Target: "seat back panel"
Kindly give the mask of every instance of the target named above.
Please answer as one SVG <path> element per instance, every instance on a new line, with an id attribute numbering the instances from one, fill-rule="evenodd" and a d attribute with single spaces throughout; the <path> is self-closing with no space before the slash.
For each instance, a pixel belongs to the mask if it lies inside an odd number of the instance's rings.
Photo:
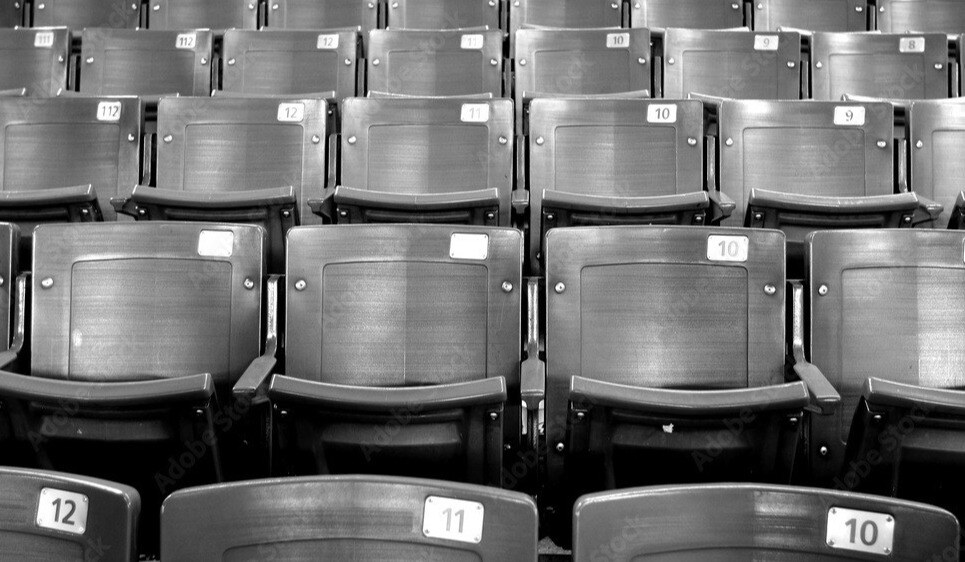
<path id="1" fill-rule="evenodd" d="M 67 70 L 70 45 L 70 32 L 65 28 L 39 30 L 27 29 L 0 29 L 0 90 L 26 88 L 28 95 L 41 96 L 52 96 L 67 87 Z"/>
<path id="2" fill-rule="evenodd" d="M 269 12 L 266 27 L 270 28 L 311 30 L 349 28 L 361 28 L 364 37 L 368 30 L 378 28 L 378 9 L 379 3 L 368 0 L 279 0 L 272 3 L 272 8 Z"/>
<path id="3" fill-rule="evenodd" d="M 84 28 L 123 28 L 132 29 L 137 27 L 140 23 L 140 16 L 141 4 L 127 0 L 46 0 L 34 6 L 33 15 L 33 27 L 65 26 L 78 31 Z"/>
<path id="4" fill-rule="evenodd" d="M 782 27 L 820 31 L 844 32 L 849 31 L 863 31 L 867 29 L 867 5 L 865 0 L 760 0 L 754 4 L 754 29 L 774 31 Z"/>
<path id="5" fill-rule="evenodd" d="M 945 205 L 937 226 L 944 227 L 948 224 L 952 210 L 965 182 L 965 160 L 960 157 L 965 147 L 965 104 L 940 101 L 920 101 L 914 103 L 908 118 L 911 144 L 910 173 L 911 189 L 922 196 Z"/>
<path id="6" fill-rule="evenodd" d="M 631 22 L 633 27 L 644 27 L 654 29 L 672 28 L 711 29 L 740 27 L 744 25 L 743 5 L 727 0 L 642 0 L 631 4 Z"/>

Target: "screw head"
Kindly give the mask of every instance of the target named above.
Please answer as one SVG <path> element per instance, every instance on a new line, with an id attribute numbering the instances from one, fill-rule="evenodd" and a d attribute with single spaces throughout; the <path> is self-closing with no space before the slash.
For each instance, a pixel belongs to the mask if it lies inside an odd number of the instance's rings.
<path id="1" fill-rule="evenodd" d="M 560 282 L 555 285 L 555 292 L 559 294 L 562 294 L 565 290 L 566 288 L 564 283 Z"/>
<path id="2" fill-rule="evenodd" d="M 924 145 L 923 141 L 922 140 L 918 140 L 915 145 L 917 149 L 922 149 Z"/>
<path id="3" fill-rule="evenodd" d="M 764 290 L 765 294 L 769 296 L 772 296 L 776 294 L 777 290 L 775 286 L 771 284 L 767 284 L 766 286 L 765 284 Z"/>
<path id="4" fill-rule="evenodd" d="M 555 447 L 556 451 L 561 453 L 565 450 L 565 446 L 562 442 L 558 442 Z"/>
<path id="5" fill-rule="evenodd" d="M 490 412 L 489 416 L 492 421 L 497 421 L 499 416 L 497 412 Z"/>
<path id="6" fill-rule="evenodd" d="M 42 279 L 41 283 L 41 287 L 44 289 L 48 289 L 52 287 L 54 283 L 53 279 L 49 277 Z"/>
<path id="7" fill-rule="evenodd" d="M 826 296 L 828 293 L 829 289 L 827 285 L 821 285 L 818 289 L 818 294 L 821 296 Z"/>
<path id="8" fill-rule="evenodd" d="M 173 135 L 168 134 L 163 137 L 163 141 L 166 143 L 171 143 L 173 140 Z"/>
<path id="9" fill-rule="evenodd" d="M 351 145 L 352 145 L 356 144 L 357 140 L 358 139 L 354 136 L 350 136 L 348 139 L 348 143 Z"/>
<path id="10" fill-rule="evenodd" d="M 514 287 L 512 283 L 508 281 L 504 281 L 501 286 L 502 290 L 506 293 L 510 293 L 513 291 Z"/>
<path id="11" fill-rule="evenodd" d="M 297 291 L 303 291 L 306 287 L 306 282 L 303 280 L 297 280 L 294 286 Z"/>
<path id="12" fill-rule="evenodd" d="M 507 137 L 503 136 L 499 136 L 498 139 L 499 144 L 501 145 L 505 145 L 509 142 L 508 141 Z"/>
<path id="13" fill-rule="evenodd" d="M 535 141 L 538 146 L 540 146 L 544 145 L 545 141 L 545 139 L 541 136 L 539 137 L 537 137 L 536 141 Z"/>
<path id="14" fill-rule="evenodd" d="M 230 66 L 234 66 L 236 63 L 236 59 L 232 58 L 228 60 L 227 63 Z"/>
<path id="15" fill-rule="evenodd" d="M 696 138 L 690 137 L 687 141 L 688 145 L 692 147 L 697 145 L 698 142 Z"/>
<path id="16" fill-rule="evenodd" d="M 887 142 L 884 140 L 878 140 L 876 143 L 877 147 L 883 149 L 887 147 Z"/>
<path id="17" fill-rule="evenodd" d="M 127 138 L 129 142 L 134 142 L 136 139 L 135 135 L 133 133 L 129 133 Z"/>
<path id="18" fill-rule="evenodd" d="M 829 450 L 827 446 L 821 446 L 819 450 L 819 454 L 823 457 L 827 456 L 829 454 Z"/>
<path id="19" fill-rule="evenodd" d="M 317 135 L 313 135 L 311 140 L 313 144 L 318 144 L 320 141 L 320 137 Z"/>
<path id="20" fill-rule="evenodd" d="M 823 68 L 823 64 L 821 61 L 817 61 L 815 64 L 815 66 L 818 70 L 819 69 Z"/>
<path id="21" fill-rule="evenodd" d="M 674 65 L 675 63 L 675 59 L 672 57 L 671 57 L 667 59 L 668 66 L 669 65 Z"/>
<path id="22" fill-rule="evenodd" d="M 522 66 L 526 66 L 527 62 L 526 59 L 520 59 L 519 61 L 519 65 Z"/>
<path id="23" fill-rule="evenodd" d="M 253 280 L 247 277 L 244 281 L 244 287 L 248 290 L 249 290 L 253 289 L 255 285 Z"/>
<path id="24" fill-rule="evenodd" d="M 729 147 L 729 146 L 733 146 L 734 142 L 732 138 L 727 138 L 725 141 L 725 145 Z"/>
<path id="25" fill-rule="evenodd" d="M 641 65 L 645 65 L 647 62 L 647 60 L 645 58 L 641 57 L 636 61 Z"/>
<path id="26" fill-rule="evenodd" d="M 374 59 L 373 59 L 371 64 L 374 66 L 379 66 L 380 64 L 380 59 L 376 58 Z"/>
<path id="27" fill-rule="evenodd" d="M 85 59 L 86 64 L 91 64 L 94 62 L 94 58 L 92 57 L 87 57 L 89 58 Z"/>

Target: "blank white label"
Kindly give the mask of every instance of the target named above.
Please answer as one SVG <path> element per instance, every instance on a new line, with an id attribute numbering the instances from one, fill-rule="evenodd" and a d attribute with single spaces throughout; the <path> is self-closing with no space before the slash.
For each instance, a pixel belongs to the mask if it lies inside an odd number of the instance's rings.
<path id="1" fill-rule="evenodd" d="M 708 237 L 707 252 L 707 259 L 711 261 L 722 262 L 729 262 L 742 263 L 748 261 L 749 249 L 749 239 L 745 236 L 732 236 L 712 235 Z"/>
<path id="2" fill-rule="evenodd" d="M 455 233 L 451 235 L 450 248 L 450 257 L 454 259 L 481 260 L 487 259 L 488 255 L 488 235 L 484 234 L 465 234 Z"/>
<path id="3" fill-rule="evenodd" d="M 198 249 L 199 256 L 214 257 L 230 257 L 233 252 L 234 233 L 231 231 L 209 230 L 202 230 L 199 236 Z"/>
<path id="4" fill-rule="evenodd" d="M 463 104 L 461 108 L 461 114 L 460 118 L 462 122 L 475 123 L 485 123 L 489 121 L 490 111 L 490 106 L 487 104 Z"/>
<path id="5" fill-rule="evenodd" d="M 317 49 L 324 50 L 338 49 L 339 45 L 340 36 L 337 34 L 323 34 L 318 36 L 317 41 Z"/>
<path id="6" fill-rule="evenodd" d="M 434 496 L 426 498 L 423 517 L 423 532 L 426 537 L 451 540 L 461 542 L 477 544 L 481 542 L 484 518 L 484 507 L 481 503 Z"/>
<path id="7" fill-rule="evenodd" d="M 87 526 L 88 504 L 88 497 L 82 494 L 51 488 L 43 488 L 40 493 L 37 511 L 36 523 L 40 527 L 62 531 L 77 535 L 84 535 Z"/>
<path id="8" fill-rule="evenodd" d="M 281 103 L 278 108 L 277 119 L 280 122 L 302 122 L 304 118 L 305 107 L 303 103 Z"/>
<path id="9" fill-rule="evenodd" d="M 834 124 L 844 126 L 865 126 L 866 111 L 864 107 L 854 106 L 835 107 L 834 118 Z"/>
<path id="10" fill-rule="evenodd" d="M 474 34 L 470 35 L 463 35 L 461 38 L 461 48 L 467 50 L 479 50 L 483 48 L 484 44 L 484 36 L 480 34 Z"/>
<path id="11" fill-rule="evenodd" d="M 779 46 L 779 35 L 759 35 L 755 36 L 754 49 L 758 51 L 777 51 Z"/>
<path id="12" fill-rule="evenodd" d="M 35 34 L 34 47 L 44 48 L 48 48 L 53 46 L 54 40 L 54 32 L 39 32 Z"/>
<path id="13" fill-rule="evenodd" d="M 629 48 L 630 44 L 630 37 L 629 33 L 611 33 L 607 34 L 606 47 L 611 49 L 620 48 Z"/>
<path id="14" fill-rule="evenodd" d="M 907 37 L 905 38 L 901 38 L 899 44 L 899 49 L 900 53 L 923 53 L 925 50 L 925 37 Z"/>
<path id="15" fill-rule="evenodd" d="M 97 110 L 97 120 L 100 121 L 116 122 L 120 120 L 122 104 L 118 101 L 114 102 L 99 102 Z"/>
<path id="16" fill-rule="evenodd" d="M 833 548 L 870 553 L 885 556 L 890 555 L 893 549 L 893 542 L 895 523 L 893 516 L 887 514 L 854 510 L 835 507 L 829 510 L 827 521 L 827 545 Z"/>
<path id="17" fill-rule="evenodd" d="M 652 104 L 648 106 L 647 115 L 647 119 L 648 123 L 665 124 L 677 123 L 677 106 L 674 104 Z"/>
<path id="18" fill-rule="evenodd" d="M 197 44 L 197 37 L 195 33 L 182 33 L 177 36 L 176 41 L 176 49 L 194 49 Z"/>

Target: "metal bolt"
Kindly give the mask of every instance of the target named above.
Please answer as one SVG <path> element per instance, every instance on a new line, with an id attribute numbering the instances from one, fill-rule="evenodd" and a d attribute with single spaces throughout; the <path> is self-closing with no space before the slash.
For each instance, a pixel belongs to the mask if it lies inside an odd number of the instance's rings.
<path id="1" fill-rule="evenodd" d="M 133 133 L 129 133 L 127 138 L 129 142 L 134 142 L 136 139 L 135 135 Z"/>
<path id="2" fill-rule="evenodd" d="M 536 143 L 538 146 L 542 146 L 545 142 L 544 138 L 541 136 L 536 139 Z"/>
<path id="3" fill-rule="evenodd" d="M 91 64 L 94 62 L 94 58 L 93 57 L 89 57 L 85 60 L 86 64 Z"/>
<path id="4" fill-rule="evenodd" d="M 821 446 L 819 450 L 819 454 L 823 457 L 828 455 L 829 454 L 829 450 L 827 446 Z"/>
<path id="5" fill-rule="evenodd" d="M 759 221 L 763 220 L 763 214 L 759 212 L 755 212 L 753 215 L 753 217 L 755 221 Z"/>
<path id="6" fill-rule="evenodd" d="M 379 66 L 380 64 L 380 59 L 376 58 L 372 60 L 372 65 L 375 66 Z"/>
<path id="7" fill-rule="evenodd" d="M 358 139 L 354 136 L 350 136 L 348 139 L 348 143 L 351 145 L 352 145 L 356 144 L 357 140 Z"/>
<path id="8" fill-rule="evenodd" d="M 508 141 L 507 137 L 503 136 L 499 136 L 498 139 L 499 144 L 501 145 L 505 145 L 509 142 Z"/>
<path id="9" fill-rule="evenodd" d="M 490 416 L 489 416 L 492 421 L 497 421 L 499 416 L 497 412 L 490 412 Z"/>
<path id="10" fill-rule="evenodd" d="M 794 61 L 788 61 L 787 63 L 787 67 L 791 69 L 795 68 L 796 66 L 796 62 Z"/>
<path id="11" fill-rule="evenodd" d="M 0 286 L 3 286 L 5 284 L 5 280 L 3 276 L 0 276 Z"/>
<path id="12" fill-rule="evenodd" d="M 54 283 L 53 279 L 49 277 L 45 278 L 41 281 L 41 287 L 44 289 L 48 289 L 52 287 Z"/>
<path id="13" fill-rule="evenodd" d="M 549 221 L 554 221 L 555 219 L 555 215 L 551 213 L 550 213 L 546 215 L 546 220 Z"/>
<path id="14" fill-rule="evenodd" d="M 234 66 L 236 63 L 236 59 L 232 58 L 228 60 L 227 63 L 230 66 Z"/>
<path id="15" fill-rule="evenodd" d="M 576 419 L 579 421 L 581 421 L 585 419 L 585 413 L 583 412 L 577 412 L 576 415 Z"/>
<path id="16" fill-rule="evenodd" d="M 313 144 L 318 144 L 320 141 L 320 137 L 317 135 L 313 135 L 311 140 Z"/>
<path id="17" fill-rule="evenodd" d="M 527 62 L 526 59 L 520 59 L 518 62 L 520 66 L 526 66 Z"/>
<path id="18" fill-rule="evenodd" d="M 689 138 L 688 138 L 687 142 L 689 146 L 696 146 L 698 142 L 696 138 L 691 137 Z"/>
<path id="19" fill-rule="evenodd" d="M 160 6 L 161 5 L 157 4 L 152 7 L 153 11 L 158 11 L 160 10 Z"/>
<path id="20" fill-rule="evenodd" d="M 353 64 L 351 59 L 346 58 L 343 63 L 347 66 L 351 66 Z"/>
<path id="21" fill-rule="evenodd" d="M 495 215 L 493 212 L 489 212 L 486 214 L 486 218 L 489 220 L 493 220 L 495 219 Z"/>
<path id="22" fill-rule="evenodd" d="M 891 552 L 891 548 L 887 547 L 884 547 L 883 549 L 883 553 L 886 554 L 890 554 Z"/>
<path id="23" fill-rule="evenodd" d="M 878 148 L 879 148 L 883 149 L 887 147 L 887 142 L 884 140 L 878 140 L 876 144 Z"/>
<path id="24" fill-rule="evenodd" d="M 338 211 L 339 216 L 343 218 L 347 218 L 348 216 L 348 211 L 340 209 Z"/>
<path id="25" fill-rule="evenodd" d="M 769 296 L 772 296 L 776 294 L 777 290 L 775 286 L 771 284 L 767 284 L 766 286 L 765 284 L 764 290 L 765 294 Z"/>
<path id="26" fill-rule="evenodd" d="M 46 6 L 45 5 L 44 3 L 39 3 L 37 7 L 38 10 L 44 10 Z"/>
<path id="27" fill-rule="evenodd" d="M 818 290 L 819 295 L 821 296 L 825 296 L 827 295 L 829 290 L 827 286 L 825 285 L 821 285 Z"/>
<path id="28" fill-rule="evenodd" d="M 294 286 L 297 291 L 303 291 L 306 287 L 306 282 L 303 280 L 297 280 Z"/>
<path id="29" fill-rule="evenodd" d="M 647 61 L 645 58 L 641 57 L 639 58 L 638 59 L 638 64 L 643 65 L 644 65 L 648 62 Z"/>
<path id="30" fill-rule="evenodd" d="M 208 61 L 209 60 L 205 57 L 201 57 L 200 62 L 201 65 L 207 65 Z"/>
<path id="31" fill-rule="evenodd" d="M 494 58 L 490 60 L 491 67 L 492 66 L 497 66 L 498 64 L 498 60 Z"/>
<path id="32" fill-rule="evenodd" d="M 943 70 L 944 66 L 942 63 L 936 63 L 934 67 L 935 67 L 936 70 Z"/>
<path id="33" fill-rule="evenodd" d="M 244 287 L 249 290 L 253 289 L 255 285 L 253 280 L 249 279 L 251 278 L 246 278 L 244 281 Z"/>
<path id="34" fill-rule="evenodd" d="M 284 218 L 288 218 L 291 216 L 291 212 L 287 210 L 283 210 L 285 211 L 282 211 L 282 215 Z"/>
<path id="35" fill-rule="evenodd" d="M 917 149 L 919 149 L 923 148 L 924 144 L 922 140 L 918 140 L 915 145 Z"/>
<path id="36" fill-rule="evenodd" d="M 675 64 L 675 60 L 673 57 L 669 57 L 671 58 L 668 58 L 667 62 L 669 65 L 673 65 Z"/>
<path id="37" fill-rule="evenodd" d="M 727 138 L 725 141 L 725 145 L 728 146 L 733 146 L 734 142 L 732 138 Z"/>
<path id="38" fill-rule="evenodd" d="M 556 293 L 561 294 L 565 291 L 566 288 L 564 283 L 560 282 L 556 284 L 555 289 Z"/>
<path id="39" fill-rule="evenodd" d="M 558 442 L 556 446 L 556 451 L 561 453 L 565 450 L 565 446 L 562 442 Z"/>
<path id="40" fill-rule="evenodd" d="M 165 143 L 169 143 L 173 141 L 173 135 L 168 134 L 162 138 Z"/>
<path id="41" fill-rule="evenodd" d="M 815 64 L 815 66 L 818 70 L 819 69 L 823 68 L 823 64 L 821 61 L 817 61 Z"/>
<path id="42" fill-rule="evenodd" d="M 506 293 L 510 293 L 513 291 L 514 287 L 512 283 L 507 281 L 506 281 L 502 283 L 502 290 Z"/>
<path id="43" fill-rule="evenodd" d="M 64 63 L 65 61 L 65 60 L 64 56 L 60 55 L 59 57 L 58 55 L 58 62 L 60 63 Z"/>

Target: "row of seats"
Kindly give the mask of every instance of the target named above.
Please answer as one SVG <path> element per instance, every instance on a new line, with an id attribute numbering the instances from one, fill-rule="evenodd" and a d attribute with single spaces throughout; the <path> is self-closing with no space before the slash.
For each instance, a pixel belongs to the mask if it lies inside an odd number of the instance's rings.
<path id="1" fill-rule="evenodd" d="M 962 91 L 959 58 L 963 36 L 954 36 L 951 51 L 945 34 L 887 34 L 771 32 L 666 29 L 657 49 L 649 29 L 521 29 L 516 34 L 514 59 L 504 59 L 500 31 L 447 31 L 375 30 L 368 33 L 364 52 L 360 47 L 358 32 L 350 30 L 306 31 L 228 30 L 221 44 L 209 30 L 152 31 L 142 30 L 84 29 L 78 58 L 71 57 L 71 34 L 67 28 L 0 30 L 0 89 L 26 88 L 31 95 L 55 95 L 67 89 L 90 95 L 208 95 L 213 89 L 238 94 L 282 95 L 333 92 L 339 98 L 369 94 L 436 96 L 484 95 L 514 97 L 521 109 L 525 98 L 563 94 L 624 94 L 632 91 L 639 97 L 685 98 L 692 93 L 742 99 L 799 99 L 840 100 L 845 94 L 905 99 L 956 97 Z"/>
<path id="2" fill-rule="evenodd" d="M 247 29 L 266 27 L 306 29 L 338 27 L 432 29 L 448 29 L 478 27 L 501 28 L 512 32 L 523 26 L 577 27 L 726 28 L 746 26 L 758 30 L 773 31 L 783 27 L 827 31 L 906 31 L 956 33 L 965 32 L 965 15 L 958 0 L 757 0 L 635 0 L 631 2 L 604 0 L 436 0 L 427 3 L 410 0 L 270 0 L 266 1 L 228 0 L 35 0 L 28 3 L 6 0 L 0 15 L 0 25 L 13 25 L 90 27 L 176 29 L 180 28 Z"/>
<path id="3" fill-rule="evenodd" d="M 0 219 L 21 224 L 26 238 L 35 224 L 45 222 L 89 222 L 130 216 L 138 220 L 212 221 L 261 224 L 268 232 L 271 272 L 284 272 L 286 231 L 297 224 L 422 222 L 517 227 L 528 232 L 527 271 L 542 271 L 542 240 L 553 227 L 617 224 L 669 224 L 768 227 L 786 231 L 798 277 L 805 234 L 815 229 L 930 226 L 962 228 L 965 176 L 958 156 L 965 146 L 965 105 L 957 100 L 915 102 L 898 114 L 891 104 L 865 101 L 825 102 L 734 100 L 536 99 L 527 107 L 525 134 L 515 137 L 513 103 L 508 100 L 349 98 L 339 106 L 318 98 L 163 97 L 156 111 L 156 133 L 147 132 L 142 102 L 135 98 L 44 98 L 0 97 L 0 116 L 5 156 L 0 162 Z"/>
<path id="4" fill-rule="evenodd" d="M 785 285 L 785 237 L 780 231 L 683 227 L 556 228 L 547 235 L 545 287 L 522 278 L 522 235 L 512 229 L 425 225 L 301 227 L 289 232 L 287 274 L 266 276 L 264 231 L 256 226 L 156 222 L 41 226 L 36 230 L 31 270 L 0 286 L 13 301 L 11 349 L 0 356 L 0 428 L 6 465 L 16 461 L 136 484 L 160 499 L 175 488 L 255 475 L 387 473 L 537 490 L 558 518 L 553 527 L 566 534 L 571 504 L 583 493 L 631 486 L 698 481 L 795 482 L 919 499 L 963 513 L 960 453 L 965 324 L 965 232 L 933 230 L 824 231 L 808 238 L 806 279 Z"/>
<path id="5" fill-rule="evenodd" d="M 262 480 L 192 488 L 175 493 L 164 502 L 160 524 L 162 560 L 463 560 L 536 562 L 537 558 L 537 507 L 530 497 L 514 492 L 428 480 L 370 476 L 320 477 Z M 863 552 L 899 560 L 959 560 L 959 525 L 953 514 L 927 505 L 853 493 L 783 486 L 732 484 L 644 488 L 581 497 L 574 508 L 574 561 L 691 560 L 696 556 L 734 559 L 849 560 Z M 135 529 L 141 505 L 137 490 L 119 484 L 56 472 L 0 468 L 0 489 L 6 499 L 0 507 L 0 552 L 5 559 L 122 562 L 137 561 Z"/>

